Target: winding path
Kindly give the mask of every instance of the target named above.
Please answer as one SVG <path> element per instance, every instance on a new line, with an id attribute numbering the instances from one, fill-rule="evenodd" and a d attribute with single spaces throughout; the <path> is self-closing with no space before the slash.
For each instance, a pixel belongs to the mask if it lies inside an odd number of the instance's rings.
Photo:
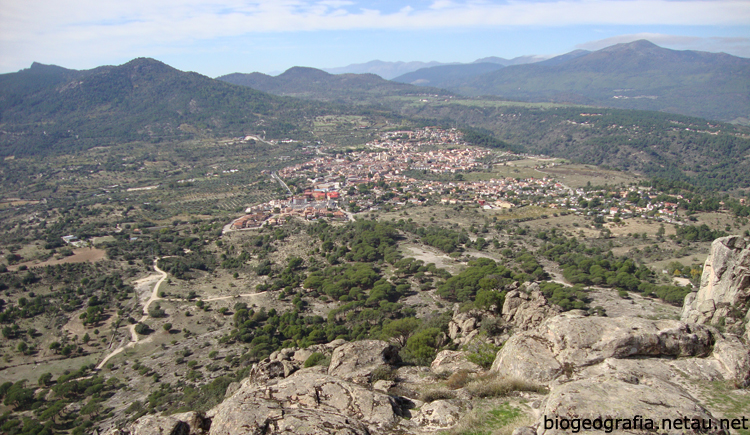
<path id="1" fill-rule="evenodd" d="M 141 323 L 145 321 L 149 318 L 148 309 L 152 302 L 163 299 L 158 296 L 160 286 L 167 278 L 169 275 L 158 267 L 158 260 L 161 258 L 155 258 L 153 265 L 155 271 L 162 275 L 161 277 L 154 286 L 151 295 L 148 300 L 144 303 L 143 307 L 142 316 L 138 322 Z M 96 367 L 96 369 L 101 369 L 107 363 L 109 359 L 122 352 L 124 349 L 133 347 L 140 341 L 135 329 L 136 324 L 128 325 L 128 330 L 130 331 L 131 339 L 129 343 L 125 344 L 123 339 L 117 349 L 108 354 Z"/>
<path id="2" fill-rule="evenodd" d="M 161 270 L 158 266 L 158 260 L 161 258 L 156 258 L 153 263 L 153 267 L 155 271 L 161 274 L 161 278 L 156 282 L 149 298 L 143 305 L 142 316 L 138 322 L 141 323 L 145 321 L 149 318 L 148 310 L 152 303 L 159 300 L 178 301 L 184 301 L 181 299 L 167 299 L 159 297 L 159 289 L 162 283 L 167 279 L 168 275 L 165 271 Z M 102 361 L 96 366 L 97 370 L 102 369 L 109 360 L 116 355 L 124 351 L 125 349 L 134 347 L 137 343 L 150 341 L 150 337 L 145 339 L 141 340 L 135 330 L 136 323 L 126 326 L 130 332 L 130 341 L 126 343 L 124 337 L 120 342 L 117 348 L 104 357 Z M 233 295 L 202 299 L 204 302 L 208 302 L 222 300 L 233 299 L 241 297 L 252 297 L 260 295 L 266 292 L 260 292 L 258 293 Z"/>

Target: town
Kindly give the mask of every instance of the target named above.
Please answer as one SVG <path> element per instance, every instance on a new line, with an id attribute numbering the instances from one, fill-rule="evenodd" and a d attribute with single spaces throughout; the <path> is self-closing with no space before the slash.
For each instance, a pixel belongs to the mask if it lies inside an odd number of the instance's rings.
<path id="1" fill-rule="evenodd" d="M 638 216 L 675 224 L 682 223 L 677 211 L 682 196 L 669 197 L 654 191 L 648 186 L 608 186 L 604 189 L 571 188 L 550 176 L 521 178 L 503 177 L 484 180 L 467 180 L 470 173 L 491 171 L 494 165 L 505 165 L 512 161 L 531 158 L 540 160 L 538 168 L 557 165 L 545 156 L 521 155 L 502 150 L 491 150 L 467 144 L 459 130 L 427 127 L 412 131 L 393 131 L 381 133 L 378 139 L 368 142 L 363 149 L 346 153 L 327 150 L 329 154 L 302 163 L 289 166 L 275 173 L 266 172 L 285 187 L 287 197 L 248 207 L 245 214 L 227 226 L 226 231 L 282 225 L 294 216 L 311 222 L 320 219 L 343 221 L 352 220 L 352 214 L 372 210 L 393 210 L 407 205 L 458 204 L 472 204 L 485 210 L 506 210 L 527 206 L 545 207 L 560 212 L 602 216 L 614 220 Z M 283 180 L 289 180 L 297 192 L 292 191 Z"/>

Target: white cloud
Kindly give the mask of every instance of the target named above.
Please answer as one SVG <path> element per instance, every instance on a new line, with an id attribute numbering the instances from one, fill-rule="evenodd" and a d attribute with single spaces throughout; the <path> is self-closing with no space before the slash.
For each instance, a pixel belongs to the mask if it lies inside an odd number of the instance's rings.
<path id="1" fill-rule="evenodd" d="M 367 3 L 339 0 L 134 0 L 125 2 L 121 0 L 6 0 L 0 10 L 0 70 L 10 70 L 29 63 L 29 57 L 44 60 L 100 58 L 102 52 L 111 54 L 111 58 L 156 51 L 167 47 L 220 38 L 231 38 L 254 34 L 324 30 L 481 28 L 524 26 L 623 25 L 747 25 L 750 21 L 750 2 L 743 0 L 559 0 L 535 2 L 511 0 L 501 2 L 479 1 L 460 2 L 447 0 L 415 1 L 393 12 L 384 12 L 375 1 Z"/>

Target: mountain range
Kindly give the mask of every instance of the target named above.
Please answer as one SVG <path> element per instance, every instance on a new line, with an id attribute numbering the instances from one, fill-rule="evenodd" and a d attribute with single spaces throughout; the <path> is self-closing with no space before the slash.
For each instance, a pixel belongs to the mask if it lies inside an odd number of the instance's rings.
<path id="1" fill-rule="evenodd" d="M 705 111 L 717 120 L 721 101 L 724 115 L 738 117 L 748 113 L 748 60 L 723 54 L 670 51 L 642 42 L 615 46 L 592 53 L 578 52 L 534 64 L 509 66 L 468 78 L 453 68 L 438 69 L 468 83 L 457 90 L 468 93 L 487 82 L 512 92 L 511 80 L 525 80 L 541 89 L 527 99 L 544 100 L 544 90 L 559 88 L 550 99 L 568 102 L 587 102 L 589 106 L 516 103 L 499 97 L 463 97 L 450 91 L 385 80 L 373 74 L 330 74 L 316 69 L 296 67 L 276 77 L 259 74 L 236 74 L 215 79 L 178 70 L 153 59 L 139 58 L 125 64 L 80 71 L 36 63 L 20 72 L 0 75 L 0 156 L 76 152 L 94 147 L 143 141 L 172 142 L 195 138 L 258 135 L 271 139 L 324 140 L 340 145 L 353 136 L 349 130 L 335 137 L 313 132 L 316 118 L 325 115 L 351 115 L 417 125 L 472 127 L 496 136 L 485 143 L 503 143 L 526 151 L 636 171 L 649 175 L 686 181 L 719 190 L 748 186 L 750 162 L 744 158 L 750 148 L 748 129 L 728 124 L 672 114 L 685 107 Z M 619 100 L 605 97 L 619 84 L 630 88 L 616 88 L 619 95 L 639 95 L 646 88 L 654 98 L 622 100 L 653 104 L 662 113 L 591 107 Z M 675 91 L 687 87 L 685 76 L 700 84 L 699 89 Z M 683 105 L 657 106 L 671 99 Z M 472 65 L 475 69 L 490 68 L 485 62 Z M 530 94 L 529 88 L 514 91 Z"/>
<path id="2" fill-rule="evenodd" d="M 374 74 L 342 74 L 334 75 L 318 69 L 302 67 L 294 67 L 277 76 L 272 76 L 260 73 L 243 74 L 236 73 L 218 77 L 217 80 L 248 87 L 276 95 L 331 102 L 338 102 L 360 104 L 372 104 L 381 102 L 382 97 L 427 94 L 452 95 L 444 89 L 419 87 L 409 84 L 386 80 Z"/>
<path id="3" fill-rule="evenodd" d="M 750 60 L 721 53 L 669 50 L 644 40 L 615 45 L 594 52 L 576 51 L 541 62 L 497 68 L 473 65 L 443 66 L 422 69 L 396 78 L 395 81 L 440 87 L 467 96 L 479 96 L 494 95 L 513 100 L 583 104 L 617 108 L 664 111 L 730 122 L 746 122 L 750 117 Z"/>
<path id="4" fill-rule="evenodd" d="M 321 111 L 321 103 L 276 97 L 247 87 L 233 85 L 195 73 L 180 71 L 153 59 L 139 58 L 119 66 L 105 66 L 89 70 L 79 71 L 35 63 L 30 68 L 14 73 L 0 75 L 0 151 L 3 155 L 20 154 L 41 154 L 58 151 L 82 150 L 95 146 L 132 141 L 171 141 L 203 135 L 225 136 L 266 133 L 270 136 L 299 135 L 309 131 L 307 120 Z M 325 113 L 336 113 L 336 108 L 328 107 Z"/>
<path id="5" fill-rule="evenodd" d="M 434 61 L 430 62 L 422 62 L 418 61 L 406 62 L 389 62 L 377 60 L 359 64 L 352 64 L 344 67 L 326 68 L 322 70 L 332 74 L 343 74 L 347 73 L 362 74 L 366 73 L 379 75 L 382 78 L 390 80 L 408 73 L 422 69 L 450 65 L 470 65 L 480 63 L 489 63 L 503 66 L 516 65 L 537 62 L 547 59 L 545 56 L 538 56 L 530 55 L 507 59 L 495 56 L 478 59 L 471 63 L 465 64 L 457 62 L 443 63 Z"/>

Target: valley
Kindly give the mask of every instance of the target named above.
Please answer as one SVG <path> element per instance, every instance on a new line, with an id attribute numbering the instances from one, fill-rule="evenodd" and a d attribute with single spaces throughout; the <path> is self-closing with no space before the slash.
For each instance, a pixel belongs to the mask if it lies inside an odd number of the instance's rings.
<path id="1" fill-rule="evenodd" d="M 0 172 L 0 432 L 11 434 L 70 434 L 231 433 L 299 433 L 346 429 L 350 433 L 510 433 L 536 424 L 569 396 L 584 404 L 575 389 L 618 393 L 635 410 L 638 394 L 663 403 L 667 417 L 695 409 L 706 420 L 740 418 L 749 402 L 744 315 L 737 302 L 722 302 L 712 313 L 704 310 L 701 280 L 725 266 L 739 269 L 750 227 L 745 154 L 750 146 L 746 127 L 667 113 L 459 96 L 368 77 L 325 75 L 299 67 L 278 80 L 269 76 L 233 77 L 234 82 L 253 79 L 281 97 L 178 70 L 145 58 L 120 66 L 79 72 L 38 65 L 2 79 L 3 109 Z M 598 402 L 580 407 L 583 413 L 611 405 Z M 73 79 L 91 86 L 70 87 Z M 537 331 L 550 340 L 540 344 Z"/>

